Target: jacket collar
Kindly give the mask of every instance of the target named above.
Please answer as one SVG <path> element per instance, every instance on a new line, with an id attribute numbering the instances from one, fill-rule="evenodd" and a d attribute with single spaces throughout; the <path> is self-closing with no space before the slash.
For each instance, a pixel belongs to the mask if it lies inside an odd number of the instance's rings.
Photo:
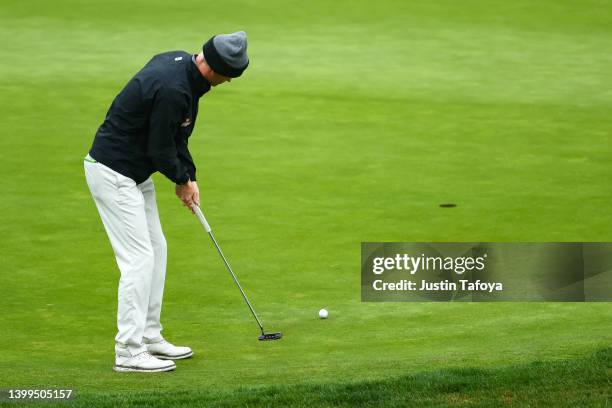
<path id="1" fill-rule="evenodd" d="M 207 79 L 203 76 L 197 67 L 195 59 L 196 55 L 192 55 L 191 62 L 187 64 L 189 73 L 189 81 L 192 88 L 195 94 L 200 97 L 204 94 L 210 90 L 211 86 Z"/>

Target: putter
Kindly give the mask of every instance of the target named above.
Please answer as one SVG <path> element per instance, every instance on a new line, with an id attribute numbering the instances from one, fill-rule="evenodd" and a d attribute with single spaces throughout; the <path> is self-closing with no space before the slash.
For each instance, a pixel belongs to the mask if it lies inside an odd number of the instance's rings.
<path id="1" fill-rule="evenodd" d="M 258 339 L 261 341 L 268 341 L 277 340 L 282 338 L 282 332 L 269 333 L 265 333 L 263 326 L 254 309 L 248 299 L 230 265 L 213 235 L 212 230 L 203 213 L 198 205 L 194 204 L 192 208 L 204 229 L 209 235 L 213 243 L 221 257 L 227 269 L 231 275 L 234 281 L 241 293 L 245 301 L 257 323 L 260 329 L 261 333 Z"/>

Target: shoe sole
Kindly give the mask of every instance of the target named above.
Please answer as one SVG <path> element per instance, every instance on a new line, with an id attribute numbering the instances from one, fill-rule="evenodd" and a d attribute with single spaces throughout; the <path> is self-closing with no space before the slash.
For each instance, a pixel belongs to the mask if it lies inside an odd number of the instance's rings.
<path id="1" fill-rule="evenodd" d="M 153 369 L 145 369 L 133 367 L 116 365 L 112 368 L 116 372 L 145 372 L 149 373 L 158 372 L 165 372 L 172 371 L 176 369 L 176 365 L 165 367 Z"/>
<path id="2" fill-rule="evenodd" d="M 181 355 L 174 356 L 158 354 L 151 354 L 155 357 L 162 360 L 176 360 L 185 359 L 189 358 L 193 356 L 193 350 L 189 352 Z"/>

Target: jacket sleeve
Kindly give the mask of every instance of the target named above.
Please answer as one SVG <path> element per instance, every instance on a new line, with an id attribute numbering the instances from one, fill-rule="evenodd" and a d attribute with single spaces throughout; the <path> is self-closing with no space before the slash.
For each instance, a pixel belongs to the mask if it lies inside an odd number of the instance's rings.
<path id="1" fill-rule="evenodd" d="M 179 158 L 179 152 L 175 140 L 175 136 L 178 130 L 183 114 L 182 106 L 184 105 L 179 93 L 162 87 L 156 94 L 151 112 L 147 147 L 149 156 L 157 170 L 174 182 L 178 184 L 182 184 L 188 181 L 190 176 L 187 166 Z"/>
<path id="2" fill-rule="evenodd" d="M 194 163 L 193 159 L 188 149 L 188 138 L 181 138 L 177 145 L 178 156 L 181 161 L 186 167 L 191 181 L 196 181 L 196 167 Z"/>

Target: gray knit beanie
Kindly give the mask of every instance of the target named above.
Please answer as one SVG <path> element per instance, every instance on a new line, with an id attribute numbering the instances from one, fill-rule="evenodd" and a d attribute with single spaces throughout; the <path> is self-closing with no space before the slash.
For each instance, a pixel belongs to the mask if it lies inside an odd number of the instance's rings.
<path id="1" fill-rule="evenodd" d="M 247 52 L 247 37 L 245 31 L 239 31 L 231 34 L 221 34 L 211 37 L 203 46 L 203 51 L 206 62 L 215 72 L 224 76 L 235 78 L 240 76 L 247 67 L 249 63 Z"/>

